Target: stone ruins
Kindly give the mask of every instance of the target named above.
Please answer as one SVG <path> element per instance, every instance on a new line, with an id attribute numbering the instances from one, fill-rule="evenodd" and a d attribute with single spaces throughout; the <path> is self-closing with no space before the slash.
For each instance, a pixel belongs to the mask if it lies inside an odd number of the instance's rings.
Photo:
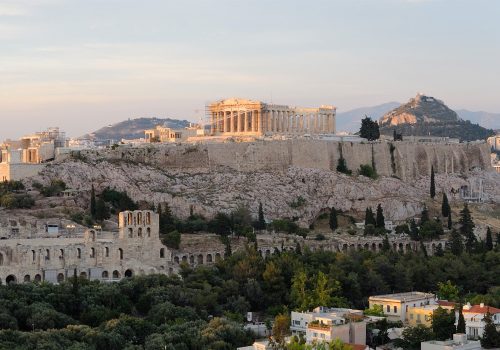
<path id="1" fill-rule="evenodd" d="M 267 104 L 259 101 L 244 99 L 231 98 L 212 103 L 207 108 L 210 114 L 211 121 L 210 123 L 212 135 L 232 136 L 251 135 L 255 136 L 272 133 L 309 134 L 335 134 L 335 122 L 336 108 L 332 106 L 323 105 L 318 108 L 312 108 L 292 107 L 284 105 Z"/>

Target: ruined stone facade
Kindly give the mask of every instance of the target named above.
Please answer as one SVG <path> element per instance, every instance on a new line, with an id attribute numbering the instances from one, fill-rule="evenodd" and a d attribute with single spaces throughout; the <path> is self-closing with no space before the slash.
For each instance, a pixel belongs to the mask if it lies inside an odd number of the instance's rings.
<path id="1" fill-rule="evenodd" d="M 286 134 L 331 134 L 335 133 L 335 121 L 336 107 L 323 105 L 318 108 L 311 108 L 293 107 L 282 105 L 269 104 L 254 100 L 232 98 L 212 103 L 207 108 L 210 114 L 212 135 L 226 135 L 230 136 L 247 135 L 258 135 L 279 133 Z"/>
<path id="2" fill-rule="evenodd" d="M 0 239 L 0 279 L 2 283 L 37 281 L 45 281 L 55 283 L 63 281 L 76 273 L 91 280 L 114 281 L 135 275 L 173 272 L 168 268 L 171 261 L 171 252 L 167 247 L 163 246 L 159 238 L 159 223 L 158 214 L 151 211 L 128 211 L 119 213 L 119 232 L 104 232 L 93 230 L 88 230 L 82 234 L 69 235 L 58 237 Z"/>

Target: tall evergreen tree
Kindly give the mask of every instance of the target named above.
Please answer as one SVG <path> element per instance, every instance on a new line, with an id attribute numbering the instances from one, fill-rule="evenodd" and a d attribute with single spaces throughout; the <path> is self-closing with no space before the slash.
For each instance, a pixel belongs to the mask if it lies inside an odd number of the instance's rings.
<path id="1" fill-rule="evenodd" d="M 96 202 L 95 189 L 93 184 L 92 183 L 91 190 L 90 207 L 91 218 L 92 217 L 94 220 L 96 217 Z"/>
<path id="2" fill-rule="evenodd" d="M 365 226 L 370 225 L 370 224 L 375 226 L 376 224 L 376 220 L 373 212 L 371 207 L 367 207 L 365 213 Z"/>
<path id="3" fill-rule="evenodd" d="M 457 333 L 466 333 L 466 327 L 465 320 L 463 314 L 463 308 L 462 304 L 460 304 L 459 309 L 459 316 L 457 324 Z"/>
<path id="4" fill-rule="evenodd" d="M 359 134 L 361 136 L 360 137 L 368 139 L 370 141 L 376 140 L 380 138 L 380 133 L 379 126 L 377 122 L 378 121 L 374 121 L 369 117 L 365 115 L 365 118 L 362 119 L 362 122 Z"/>
<path id="5" fill-rule="evenodd" d="M 263 207 L 261 201 L 259 204 L 258 212 L 258 216 L 257 227 L 255 227 L 259 230 L 262 230 L 266 228 L 266 224 L 264 216 Z"/>
<path id="6" fill-rule="evenodd" d="M 452 229 L 453 224 L 452 219 L 452 214 L 450 209 L 450 212 L 448 214 L 448 220 L 447 225 L 448 229 Z"/>
<path id="7" fill-rule="evenodd" d="M 493 250 L 493 239 L 491 229 L 490 227 L 487 228 L 486 239 L 485 246 L 486 250 L 490 251 Z"/>
<path id="8" fill-rule="evenodd" d="M 462 238 L 460 234 L 457 230 L 453 230 L 451 234 L 450 242 L 450 249 L 452 253 L 456 256 L 458 256 L 462 254 L 463 250 L 463 245 Z"/>
<path id="9" fill-rule="evenodd" d="M 414 219 L 413 218 L 410 222 L 410 238 L 415 241 L 416 241 L 420 240 L 420 236 L 418 227 Z"/>
<path id="10" fill-rule="evenodd" d="M 109 209 L 106 205 L 105 201 L 101 198 L 100 197 L 97 201 L 96 206 L 96 210 L 95 219 L 99 221 L 103 221 L 104 220 L 109 219 L 110 215 Z"/>
<path id="11" fill-rule="evenodd" d="M 428 255 L 427 249 L 426 248 L 423 242 L 424 241 L 420 241 L 420 249 L 424 256 L 427 257 Z"/>
<path id="12" fill-rule="evenodd" d="M 424 207 L 422 211 L 421 216 L 420 226 L 421 226 L 425 223 L 429 221 L 429 213 L 428 209 L 426 205 L 424 205 Z"/>
<path id="13" fill-rule="evenodd" d="M 378 204 L 376 214 L 376 225 L 374 225 L 378 228 L 380 228 L 384 229 L 385 227 L 385 220 L 382 207 L 381 208 L 381 204 Z"/>
<path id="14" fill-rule="evenodd" d="M 431 170 L 430 187 L 430 197 L 434 199 L 436 194 L 435 181 L 435 177 L 434 168 L 435 167 L 431 166 Z"/>
<path id="15" fill-rule="evenodd" d="M 473 249 L 477 240 L 474 233 L 474 229 L 475 225 L 472 219 L 472 217 L 467 203 L 468 202 L 464 203 L 464 207 L 460 213 L 460 217 L 459 221 L 460 225 L 460 233 L 464 236 L 465 240 L 465 245 L 466 251 L 470 253 Z"/>
<path id="16" fill-rule="evenodd" d="M 437 340 L 443 341 L 449 339 L 451 339 L 456 330 L 454 323 L 455 323 L 455 313 L 453 309 L 451 312 L 440 307 L 433 311 L 432 318 L 432 329 L 435 336 Z"/>
<path id="17" fill-rule="evenodd" d="M 331 230 L 334 231 L 338 228 L 338 224 L 337 211 L 334 207 L 332 207 L 330 212 L 329 219 L 329 225 Z"/>
<path id="18" fill-rule="evenodd" d="M 493 322 L 491 313 L 488 311 L 484 317 L 483 320 L 485 324 L 483 334 L 481 340 L 481 346 L 486 349 L 499 348 L 500 346 L 500 332 L 496 328 L 495 324 Z"/>
<path id="19" fill-rule="evenodd" d="M 449 203 L 447 195 L 443 191 L 442 208 L 442 216 L 444 217 L 448 217 L 450 213 L 451 209 Z"/>

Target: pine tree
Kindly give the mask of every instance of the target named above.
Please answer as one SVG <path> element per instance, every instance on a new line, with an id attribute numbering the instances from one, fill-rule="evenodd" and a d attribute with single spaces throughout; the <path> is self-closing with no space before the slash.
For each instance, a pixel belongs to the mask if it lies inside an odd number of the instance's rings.
<path id="1" fill-rule="evenodd" d="M 451 209 L 449 203 L 447 195 L 443 191 L 442 208 L 442 216 L 444 217 L 448 217 L 450 213 Z"/>
<path id="2" fill-rule="evenodd" d="M 434 199 L 436 194 L 435 181 L 435 175 L 433 165 L 431 168 L 430 191 L 430 195 L 432 199 Z"/>
<path id="3" fill-rule="evenodd" d="M 380 133 L 379 126 L 377 122 L 378 121 L 371 121 L 373 120 L 369 117 L 365 115 L 365 118 L 362 119 L 362 122 L 359 134 L 361 136 L 360 137 L 368 139 L 370 141 L 376 140 L 380 138 Z"/>
<path id="4" fill-rule="evenodd" d="M 107 208 L 106 204 L 102 198 L 99 198 L 97 201 L 96 206 L 96 210 L 95 219 L 99 221 L 103 221 L 104 220 L 109 219 L 110 215 L 108 207 Z"/>
<path id="5" fill-rule="evenodd" d="M 496 327 L 492 320 L 492 316 L 489 311 L 488 311 L 484 317 L 483 320 L 485 324 L 483 334 L 481 340 L 481 346 L 487 349 L 500 347 L 500 332 L 496 330 Z"/>
<path id="6" fill-rule="evenodd" d="M 264 216 L 263 207 L 261 202 L 259 203 L 258 214 L 258 218 L 257 227 L 255 227 L 259 230 L 262 230 L 266 228 L 266 224 Z"/>
<path id="7" fill-rule="evenodd" d="M 334 231 L 338 228 L 338 224 L 337 211 L 334 207 L 332 207 L 330 212 L 329 221 L 329 225 L 331 230 Z"/>
<path id="8" fill-rule="evenodd" d="M 417 225 L 414 219 L 413 218 L 410 222 L 410 238 L 415 241 L 421 240 L 420 239 L 419 230 Z"/>
<path id="9" fill-rule="evenodd" d="M 465 333 L 466 331 L 465 319 L 464 318 L 462 308 L 463 310 L 463 306 L 460 303 L 459 310 L 459 316 L 457 324 L 457 333 Z"/>
<path id="10" fill-rule="evenodd" d="M 460 227 L 460 232 L 465 238 L 465 245 L 467 252 L 471 252 L 477 240 L 474 233 L 474 228 L 475 226 L 467 203 L 465 203 L 463 209 L 460 213 L 460 221 L 459 219 Z"/>
<path id="11" fill-rule="evenodd" d="M 453 230 L 451 234 L 450 242 L 450 249 L 452 253 L 456 256 L 457 256 L 461 255 L 463 251 L 463 247 L 462 238 L 459 232 L 455 230 Z"/>
<path id="12" fill-rule="evenodd" d="M 92 217 L 94 220 L 96 217 L 96 204 L 95 189 L 93 184 L 92 183 L 91 190 L 90 207 L 91 218 Z"/>
<path id="13" fill-rule="evenodd" d="M 452 217 L 451 210 L 448 215 L 448 221 L 447 225 L 448 229 L 452 229 L 453 224 L 452 221 Z"/>
<path id="14" fill-rule="evenodd" d="M 382 207 L 381 208 L 381 204 L 378 204 L 376 214 L 376 227 L 379 228 L 385 229 L 385 220 Z"/>
<path id="15" fill-rule="evenodd" d="M 487 228 L 486 239 L 485 246 L 486 250 L 490 251 L 493 250 L 493 240 L 492 233 L 490 227 Z"/>
<path id="16" fill-rule="evenodd" d="M 424 207 L 422 211 L 421 216 L 420 226 L 421 226 L 425 223 L 429 221 L 429 212 L 425 204 Z"/>

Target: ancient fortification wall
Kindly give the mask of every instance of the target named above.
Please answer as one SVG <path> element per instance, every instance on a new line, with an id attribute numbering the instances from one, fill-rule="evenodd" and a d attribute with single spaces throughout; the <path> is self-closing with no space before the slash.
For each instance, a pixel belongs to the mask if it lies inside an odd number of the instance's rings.
<path id="1" fill-rule="evenodd" d="M 378 174 L 385 176 L 396 176 L 406 181 L 430 174 L 431 166 L 439 173 L 463 173 L 475 168 L 491 170 L 489 148 L 486 143 L 442 144 L 403 142 L 358 143 L 303 139 L 302 140 L 209 143 L 147 146 L 136 148 L 120 147 L 114 150 L 84 151 L 83 156 L 101 157 L 109 159 L 119 159 L 127 161 L 145 163 L 161 169 L 177 170 L 185 172 L 206 172 L 229 169 L 245 172 L 264 170 L 277 171 L 291 167 L 335 170 L 341 155 L 346 161 L 348 168 L 355 171 L 363 164 L 375 165 Z"/>

